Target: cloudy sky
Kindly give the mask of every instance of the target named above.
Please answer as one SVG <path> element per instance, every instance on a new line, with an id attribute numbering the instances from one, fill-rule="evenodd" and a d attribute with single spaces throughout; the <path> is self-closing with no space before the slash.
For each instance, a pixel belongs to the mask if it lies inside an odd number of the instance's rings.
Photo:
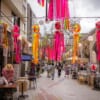
<path id="1" fill-rule="evenodd" d="M 69 0 L 70 15 L 73 17 L 73 16 L 76 17 L 100 17 L 100 4 L 100 0 Z M 85 19 L 87 18 L 83 18 L 80 20 L 81 28 L 81 33 L 85 33 L 90 31 L 91 29 L 95 27 L 95 22 L 98 20 L 100 20 L 100 18 L 99 19 L 93 18 L 89 18 Z M 38 5 L 37 0 L 28 0 L 33 10 L 37 17 L 40 17 L 45 16 L 45 7 L 42 7 Z"/>

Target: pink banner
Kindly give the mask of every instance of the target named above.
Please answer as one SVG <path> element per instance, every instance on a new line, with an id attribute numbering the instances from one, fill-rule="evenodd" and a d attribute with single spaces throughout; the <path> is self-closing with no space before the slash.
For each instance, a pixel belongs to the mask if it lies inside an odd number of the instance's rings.
<path id="1" fill-rule="evenodd" d="M 49 7 L 48 15 L 48 19 L 53 20 L 54 19 L 59 20 L 57 19 L 62 19 L 69 18 L 69 13 L 68 0 L 50 0 Z"/>
<path id="2" fill-rule="evenodd" d="M 97 60 L 99 60 L 100 62 L 100 22 L 97 22 L 96 25 L 96 40 L 97 52 Z"/>
<path id="3" fill-rule="evenodd" d="M 20 40 L 18 40 L 19 34 L 19 29 L 18 25 L 14 25 L 13 32 L 14 44 L 14 51 L 16 54 L 15 58 L 16 62 L 16 63 L 20 63 L 21 59 L 21 47 Z"/>

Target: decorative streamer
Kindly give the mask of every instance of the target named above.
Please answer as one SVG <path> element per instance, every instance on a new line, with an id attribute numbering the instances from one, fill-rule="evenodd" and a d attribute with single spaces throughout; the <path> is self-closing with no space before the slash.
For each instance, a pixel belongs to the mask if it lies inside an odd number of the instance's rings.
<path id="1" fill-rule="evenodd" d="M 44 7 L 44 2 L 46 1 L 42 0 L 37 0 L 38 3 L 43 7 Z"/>
<path id="2" fill-rule="evenodd" d="M 64 23 L 64 28 L 65 30 L 69 30 L 70 28 L 70 20 L 67 18 L 65 18 Z"/>
<path id="3" fill-rule="evenodd" d="M 69 13 L 68 0 L 50 0 L 48 14 L 48 19 L 53 20 L 55 18 L 57 20 L 61 19 L 64 20 L 65 18 L 69 18 Z"/>
<path id="4" fill-rule="evenodd" d="M 100 61 L 100 21 L 96 23 L 96 42 L 97 54 L 97 60 Z"/>
<path id="5" fill-rule="evenodd" d="M 73 40 L 73 54 L 72 63 L 74 64 L 75 63 L 77 59 L 76 60 L 77 56 L 78 48 L 79 38 L 79 34 L 78 33 L 74 33 Z"/>
<path id="6" fill-rule="evenodd" d="M 72 63 L 74 64 L 76 62 L 77 58 L 78 46 L 79 41 L 79 37 L 80 37 L 78 33 L 79 33 L 81 29 L 80 24 L 76 23 L 73 25 L 73 34 L 74 32 L 73 41 L 73 54 Z"/>
<path id="7" fill-rule="evenodd" d="M 33 57 L 34 57 L 33 62 L 36 64 L 38 64 L 38 59 L 39 53 L 38 55 L 39 49 L 39 39 L 40 35 L 39 32 L 40 28 L 39 30 L 39 25 L 35 24 L 33 27 L 33 32 L 34 32 L 32 37 L 33 37 L 32 45 L 32 49 Z"/>
<path id="8" fill-rule="evenodd" d="M 3 44 L 4 47 L 7 48 L 8 48 L 8 40 L 7 31 L 7 27 L 8 25 L 4 23 L 3 22 L 4 31 Z"/>
<path id="9" fill-rule="evenodd" d="M 20 40 L 18 40 L 19 34 L 19 29 L 18 25 L 14 25 L 13 32 L 14 44 L 15 59 L 16 63 L 20 63 L 21 61 L 21 53 L 20 50 L 21 52 L 20 44 Z"/>
<path id="10" fill-rule="evenodd" d="M 54 35 L 54 55 L 53 56 L 55 61 L 59 61 L 57 62 L 61 61 L 61 57 L 62 57 L 64 50 L 64 36 L 62 32 L 60 32 L 61 27 L 60 22 L 56 22 L 55 26 L 56 30 L 55 34 Z"/>

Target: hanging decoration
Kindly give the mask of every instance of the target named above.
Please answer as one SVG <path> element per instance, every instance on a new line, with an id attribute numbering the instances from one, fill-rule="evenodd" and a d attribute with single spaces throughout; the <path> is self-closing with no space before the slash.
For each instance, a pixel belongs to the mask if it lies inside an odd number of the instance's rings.
<path id="1" fill-rule="evenodd" d="M 77 58 L 78 49 L 79 37 L 79 33 L 81 29 L 80 25 L 77 23 L 76 22 L 73 26 L 73 34 L 74 32 L 73 39 L 73 54 L 72 63 L 74 64 L 76 62 Z"/>
<path id="2" fill-rule="evenodd" d="M 75 23 L 73 26 L 73 30 L 75 33 L 79 33 L 81 29 L 80 24 L 79 23 Z"/>
<path id="3" fill-rule="evenodd" d="M 39 33 L 40 29 L 38 24 L 37 24 L 33 25 L 32 29 L 33 27 L 33 33 L 34 31 L 32 38 L 33 36 L 32 46 L 33 60 L 34 63 L 37 64 L 38 64 L 38 59 L 39 53 L 38 55 L 39 49 L 39 42 L 40 34 Z"/>
<path id="4" fill-rule="evenodd" d="M 45 0 L 37 0 L 38 4 L 40 4 L 43 8 L 44 6 L 44 4 Z"/>
<path id="5" fill-rule="evenodd" d="M 54 36 L 54 60 L 60 62 L 61 60 L 62 55 L 64 51 L 64 36 L 62 32 L 59 30 L 61 30 L 61 26 L 60 22 L 56 22 L 55 25 L 56 30 Z"/>
<path id="6" fill-rule="evenodd" d="M 50 0 L 48 14 L 48 19 L 51 20 L 58 20 L 61 19 L 59 20 L 63 19 L 64 21 L 65 18 L 69 18 L 69 13 L 68 0 Z"/>
<path id="7" fill-rule="evenodd" d="M 77 59 L 75 58 L 77 58 L 78 48 L 79 38 L 79 34 L 75 34 L 74 32 L 73 41 L 73 54 L 72 63 L 74 64 L 75 63 Z"/>
<path id="8" fill-rule="evenodd" d="M 21 61 L 21 44 L 19 39 L 18 39 L 20 35 L 19 34 L 19 26 L 18 25 L 14 25 L 13 29 L 13 33 L 14 43 L 14 49 L 15 55 L 14 59 L 16 63 L 20 63 Z"/>
<path id="9" fill-rule="evenodd" d="M 3 40 L 3 44 L 4 48 L 8 48 L 8 42 L 7 29 L 8 25 L 4 23 L 3 24 L 4 30 L 3 34 L 4 32 Z"/>
<path id="10" fill-rule="evenodd" d="M 65 18 L 64 23 L 64 29 L 68 31 L 70 28 L 70 22 L 69 18 Z"/>
<path id="11" fill-rule="evenodd" d="M 97 60 L 100 61 L 100 21 L 96 23 L 96 42 L 97 54 Z"/>

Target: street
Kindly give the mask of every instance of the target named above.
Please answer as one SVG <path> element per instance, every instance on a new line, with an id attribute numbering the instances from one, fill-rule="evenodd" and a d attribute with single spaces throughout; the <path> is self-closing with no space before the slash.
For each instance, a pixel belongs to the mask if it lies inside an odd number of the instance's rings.
<path id="1" fill-rule="evenodd" d="M 76 80 L 74 80 L 70 78 L 64 77 L 64 72 L 63 72 L 61 77 L 59 79 L 56 74 L 55 76 L 55 79 L 53 80 L 50 78 L 45 77 L 47 76 L 46 73 L 42 74 L 40 78 L 37 81 L 37 89 L 34 90 L 34 89 L 29 90 L 28 92 L 29 98 L 28 96 L 27 100 L 100 100 L 100 91 L 95 90 L 91 89 L 93 88 L 86 85 L 78 83 L 78 81 Z"/>

